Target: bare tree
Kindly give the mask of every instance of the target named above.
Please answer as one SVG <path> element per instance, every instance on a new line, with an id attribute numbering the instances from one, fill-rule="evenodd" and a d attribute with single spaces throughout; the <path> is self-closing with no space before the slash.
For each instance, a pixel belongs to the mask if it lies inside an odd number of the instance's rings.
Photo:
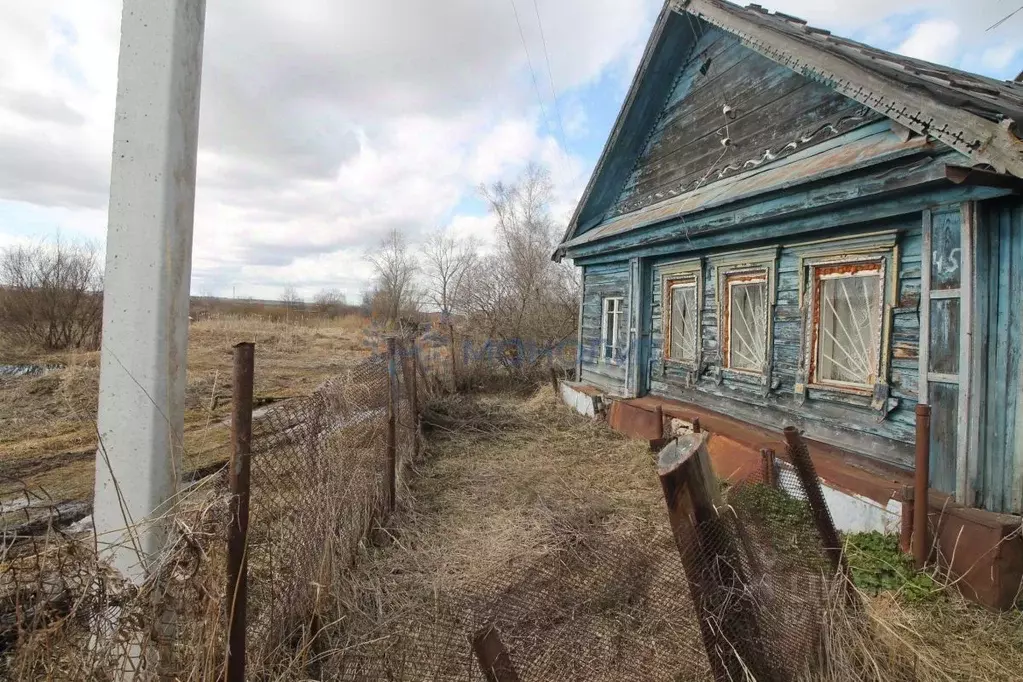
<path id="1" fill-rule="evenodd" d="M 57 238 L 56 242 L 10 248 L 0 253 L 0 332 L 9 340 L 27 347 L 60 350 L 72 348 L 94 348 L 99 346 L 102 318 L 102 277 L 97 248 L 91 244 L 68 243 Z"/>
<path id="2" fill-rule="evenodd" d="M 457 302 L 466 298 L 462 290 L 467 282 L 467 277 L 473 264 L 477 258 L 477 244 L 475 239 L 471 238 L 460 240 L 442 230 L 438 230 L 428 236 L 422 247 L 423 267 L 427 288 L 427 294 L 434 305 L 440 310 L 441 324 L 447 327 L 453 385 L 457 388 L 458 380 L 455 323 L 455 317 Z"/>
<path id="3" fill-rule="evenodd" d="M 497 243 L 493 255 L 475 261 L 470 268 L 464 292 L 464 304 L 471 327 L 500 342 L 505 350 L 502 356 L 509 369 L 523 369 L 535 364 L 552 352 L 576 332 L 578 284 L 572 268 L 566 263 L 553 263 L 551 256 L 559 240 L 560 232 L 550 214 L 552 186 L 547 169 L 530 164 L 513 184 L 498 183 L 480 189 L 497 221 Z M 521 348 L 526 344 L 534 346 L 538 352 L 533 357 L 522 357 Z"/>
<path id="4" fill-rule="evenodd" d="M 313 299 L 313 306 L 315 311 L 319 314 L 324 316 L 333 318 L 343 314 L 346 304 L 346 298 L 344 293 L 338 289 L 334 288 L 328 288 L 320 291 Z"/>
<path id="5" fill-rule="evenodd" d="M 281 295 L 280 300 L 285 306 L 286 321 L 290 321 L 290 315 L 294 312 L 300 312 L 304 307 L 304 300 L 296 288 L 289 283 L 284 289 Z"/>
<path id="6" fill-rule="evenodd" d="M 374 310 L 381 314 L 389 324 L 400 324 L 402 317 L 413 317 L 418 311 L 420 293 L 415 284 L 418 265 L 414 256 L 410 251 L 404 235 L 396 229 L 392 229 L 382 241 L 377 249 L 366 254 L 366 258 L 375 270 L 374 287 L 371 296 Z"/>

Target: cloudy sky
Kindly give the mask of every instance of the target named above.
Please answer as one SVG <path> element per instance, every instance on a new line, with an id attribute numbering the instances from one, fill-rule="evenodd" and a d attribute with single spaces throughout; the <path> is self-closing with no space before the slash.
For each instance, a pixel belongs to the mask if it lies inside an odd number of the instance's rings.
<path id="1" fill-rule="evenodd" d="M 361 255 L 393 226 L 413 237 L 440 226 L 486 238 L 492 224 L 474 189 L 481 183 L 513 178 L 530 159 L 548 165 L 557 185 L 557 216 L 567 220 L 611 126 L 662 0 L 209 0 L 205 46 L 192 292 L 275 298 L 291 283 L 305 296 L 332 285 L 356 298 L 370 276 Z M 118 0 L 0 0 L 0 246 L 59 235 L 102 242 L 105 233 L 121 4 Z M 1020 6 L 1022 0 L 760 0 L 767 7 L 806 18 L 812 24 L 892 50 L 1002 78 L 1013 78 L 1023 67 L 1023 11 L 993 30 L 985 29 Z"/>

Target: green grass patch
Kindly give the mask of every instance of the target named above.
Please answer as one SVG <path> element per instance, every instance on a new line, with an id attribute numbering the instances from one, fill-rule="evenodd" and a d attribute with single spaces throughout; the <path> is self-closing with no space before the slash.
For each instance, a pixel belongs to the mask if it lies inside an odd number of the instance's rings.
<path id="1" fill-rule="evenodd" d="M 858 588 L 871 595 L 889 592 L 895 593 L 908 602 L 934 601 L 940 598 L 941 590 L 929 574 L 917 572 L 910 557 L 900 550 L 897 536 L 875 532 L 853 533 L 845 536 L 846 549 L 852 580 Z"/>

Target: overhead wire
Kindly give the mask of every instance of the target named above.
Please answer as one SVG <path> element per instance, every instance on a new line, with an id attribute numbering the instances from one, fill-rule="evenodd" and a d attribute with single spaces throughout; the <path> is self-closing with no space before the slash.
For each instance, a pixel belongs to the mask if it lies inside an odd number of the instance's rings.
<path id="1" fill-rule="evenodd" d="M 985 30 L 985 32 L 990 31 L 996 28 L 1011 18 L 1016 14 L 1023 10 L 1023 4 L 1021 6 L 993 24 Z"/>
<path id="2" fill-rule="evenodd" d="M 545 128 L 552 130 L 546 111 L 540 91 L 536 75 L 529 52 L 528 47 L 520 17 L 514 0 L 510 0 L 513 10 L 521 41 L 523 46 L 535 93 L 537 98 Z"/>
<path id="3" fill-rule="evenodd" d="M 561 136 L 561 144 L 567 155 L 567 138 L 564 128 L 557 95 L 557 91 L 553 77 L 551 64 L 548 47 L 538 6 L 537 0 L 533 0 L 534 9 L 536 16 L 544 52 L 544 56 L 546 64 L 548 77 L 552 95 L 556 119 Z"/>

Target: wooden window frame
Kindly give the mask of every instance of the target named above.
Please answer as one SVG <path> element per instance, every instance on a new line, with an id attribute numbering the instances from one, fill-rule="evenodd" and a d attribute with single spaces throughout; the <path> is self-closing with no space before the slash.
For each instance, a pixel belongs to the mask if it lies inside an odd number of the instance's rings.
<path id="1" fill-rule="evenodd" d="M 703 334 L 702 330 L 703 288 L 703 259 L 696 259 L 665 264 L 660 267 L 661 288 L 662 348 L 662 357 L 665 364 L 682 368 L 698 374 L 702 367 Z M 674 286 L 695 286 L 695 316 L 696 340 L 695 357 L 691 359 L 671 357 L 671 328 L 672 302 L 671 291 Z"/>
<path id="2" fill-rule="evenodd" d="M 794 388 L 797 403 L 801 404 L 808 398 L 812 400 L 829 400 L 876 410 L 882 420 L 899 402 L 890 395 L 891 342 L 894 311 L 897 305 L 900 253 L 897 230 L 887 230 L 873 233 L 828 238 L 786 246 L 798 256 L 799 296 L 802 322 L 800 363 Z M 846 385 L 839 382 L 815 382 L 811 368 L 815 362 L 816 350 L 814 295 L 815 273 L 816 269 L 855 265 L 874 263 L 881 268 L 880 285 L 881 307 L 880 342 L 875 385 L 869 389 L 863 385 Z"/>
<path id="3" fill-rule="evenodd" d="M 956 446 L 956 474 L 954 499 L 961 504 L 974 505 L 977 492 L 975 485 L 979 469 L 979 412 L 980 400 L 974 393 L 983 378 L 981 368 L 982 354 L 975 346 L 973 324 L 976 302 L 975 290 L 977 273 L 976 252 L 977 224 L 977 206 L 973 201 L 960 203 L 959 287 L 932 289 L 933 219 L 936 209 L 925 209 L 922 213 L 922 236 L 919 356 L 918 403 L 929 404 L 931 383 L 954 385 L 958 388 L 958 423 Z M 936 300 L 956 300 L 960 301 L 960 329 L 958 373 L 952 374 L 931 371 L 931 303 Z"/>
<path id="4" fill-rule="evenodd" d="M 777 266 L 780 247 L 776 245 L 719 255 L 711 258 L 715 288 L 717 320 L 717 368 L 718 383 L 728 382 L 734 388 L 758 390 L 762 395 L 767 395 L 773 387 L 773 334 L 777 289 Z M 729 326 L 731 300 L 729 282 L 738 278 L 748 278 L 752 276 L 763 278 L 766 288 L 764 311 L 765 322 L 764 327 L 765 340 L 764 363 L 761 371 L 730 367 Z"/>
<path id="5" fill-rule="evenodd" d="M 616 366 L 620 364 L 618 354 L 621 329 L 621 321 L 624 310 L 624 296 L 602 296 L 601 301 L 601 341 L 599 357 L 599 364 L 612 365 Z M 607 322 L 609 313 L 613 315 L 613 329 L 609 331 L 613 332 L 613 342 L 608 344 L 608 333 Z M 612 351 L 610 358 L 606 353 L 607 345 L 611 345 Z M 609 305 L 614 302 L 617 308 L 612 312 Z"/>
<path id="6" fill-rule="evenodd" d="M 808 344 L 809 351 L 806 359 L 808 370 L 808 386 L 812 389 L 843 391 L 855 394 L 871 396 L 886 363 L 882 360 L 885 331 L 885 305 L 886 301 L 885 272 L 886 266 L 885 259 L 881 256 L 874 258 L 858 258 L 837 260 L 832 263 L 822 263 L 810 266 L 808 278 L 810 284 L 809 293 L 810 297 L 808 330 L 811 338 Z M 870 341 L 873 347 L 866 350 L 872 353 L 876 375 L 865 383 L 849 382 L 820 378 L 817 373 L 820 353 L 821 291 L 823 282 L 830 279 L 850 279 L 858 277 L 861 272 L 875 273 L 878 278 L 878 287 L 877 338 Z M 848 272 L 835 272 L 846 268 Z"/>
<path id="7" fill-rule="evenodd" d="M 740 372 L 751 375 L 761 375 L 769 362 L 768 351 L 771 333 L 769 295 L 769 275 L 766 268 L 754 268 L 728 273 L 724 276 L 722 294 L 724 299 L 722 307 L 723 314 L 721 346 L 722 350 L 722 367 L 733 372 Z M 762 340 L 763 355 L 761 369 L 734 367 L 732 353 L 733 348 L 732 339 L 733 334 L 732 289 L 736 286 L 748 286 L 761 283 L 764 289 L 763 302 L 763 338 L 750 340 Z M 749 333 L 756 334 L 756 326 Z"/>

